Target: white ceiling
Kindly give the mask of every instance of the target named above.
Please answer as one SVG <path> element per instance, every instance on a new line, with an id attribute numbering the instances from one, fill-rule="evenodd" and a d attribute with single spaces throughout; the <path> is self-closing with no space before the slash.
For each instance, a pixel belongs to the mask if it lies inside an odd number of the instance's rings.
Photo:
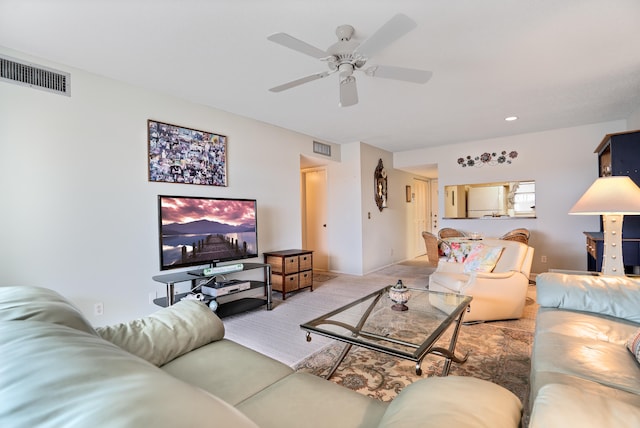
<path id="1" fill-rule="evenodd" d="M 217 108 L 307 134 L 319 140 L 339 144 L 360 141 L 392 152 L 626 118 L 640 106 L 640 0 L 433 0 L 399 1 L 352 0 L 295 1 L 287 0 L 0 0 L 0 45 L 12 49 Z M 360 104 L 345 108 L 338 107 L 338 75 L 334 75 L 279 93 L 268 92 L 269 88 L 328 68 L 323 62 L 268 41 L 267 35 L 283 31 L 324 50 L 336 41 L 335 28 L 345 23 L 355 27 L 355 39 L 363 41 L 396 13 L 404 13 L 417 22 L 418 27 L 369 60 L 367 64 L 394 65 L 433 71 L 433 79 L 422 85 L 357 75 Z M 519 121 L 504 122 L 505 116 L 518 115 Z"/>

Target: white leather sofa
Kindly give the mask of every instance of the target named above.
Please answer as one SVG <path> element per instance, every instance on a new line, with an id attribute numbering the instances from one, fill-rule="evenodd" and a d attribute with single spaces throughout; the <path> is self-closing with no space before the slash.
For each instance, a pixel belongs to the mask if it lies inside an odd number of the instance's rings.
<path id="1" fill-rule="evenodd" d="M 522 407 L 519 399 L 504 387 L 480 379 L 453 376 L 422 379 L 408 386 L 390 403 L 382 402 L 307 373 L 296 373 L 288 366 L 225 338 L 223 323 L 207 306 L 195 301 L 183 301 L 143 318 L 111 326 L 94 329 L 76 308 L 54 291 L 34 287 L 0 287 L 0 426 L 13 428 L 54 427 L 132 427 L 254 427 L 292 428 L 357 427 L 457 427 L 518 428 Z"/>
<path id="2" fill-rule="evenodd" d="M 488 272 L 469 270 L 469 264 L 465 262 L 450 262 L 441 260 L 436 270 L 429 278 L 429 290 L 436 291 L 469 295 L 473 297 L 469 311 L 464 317 L 465 322 L 517 319 L 522 316 L 526 300 L 526 296 L 534 249 L 520 242 L 495 239 L 483 239 L 477 243 L 488 248 L 503 248 L 493 268 Z"/>
<path id="3" fill-rule="evenodd" d="M 638 335 L 640 327 L 640 281 L 622 276 L 569 275 L 558 273 L 543 273 L 536 277 L 538 309 L 531 364 L 530 402 L 533 408 L 529 428 L 558 428 L 562 427 L 599 428 L 607 427 L 626 428 L 640 428 L 640 364 L 627 347 L 627 342 Z"/>

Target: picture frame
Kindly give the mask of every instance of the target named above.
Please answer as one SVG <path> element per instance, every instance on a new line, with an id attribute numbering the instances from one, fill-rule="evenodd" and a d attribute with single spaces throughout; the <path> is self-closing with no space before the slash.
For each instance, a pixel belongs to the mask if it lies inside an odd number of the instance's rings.
<path id="1" fill-rule="evenodd" d="M 406 185 L 406 202 L 408 203 L 412 202 L 412 192 L 411 187 L 410 185 Z"/>
<path id="2" fill-rule="evenodd" d="M 148 138 L 148 181 L 187 184 L 208 185 L 227 187 L 227 137 L 221 134 L 193 129 L 149 119 L 147 124 Z"/>

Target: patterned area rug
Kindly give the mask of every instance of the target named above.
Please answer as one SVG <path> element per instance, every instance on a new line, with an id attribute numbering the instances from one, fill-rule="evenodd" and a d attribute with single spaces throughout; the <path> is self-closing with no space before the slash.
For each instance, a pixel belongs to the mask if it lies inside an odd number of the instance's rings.
<path id="1" fill-rule="evenodd" d="M 469 376 L 492 381 L 510 390 L 520 398 L 526 410 L 528 405 L 530 358 L 537 305 L 535 303 L 535 287 L 531 286 L 524 317 L 519 320 L 503 321 L 466 325 L 461 327 L 456 350 L 457 355 L 469 353 L 468 360 L 462 364 L 452 363 L 450 375 Z M 422 377 L 440 375 L 444 362 L 443 358 L 429 354 L 422 363 L 422 376 L 415 375 L 415 366 L 412 362 L 354 346 L 350 351 L 331 379 L 331 381 L 361 393 L 383 401 L 390 401 L 407 385 Z M 326 375 L 345 345 L 336 341 L 297 364 L 295 369 L 321 376 Z M 441 339 L 439 346 L 447 347 L 452 328 Z"/>

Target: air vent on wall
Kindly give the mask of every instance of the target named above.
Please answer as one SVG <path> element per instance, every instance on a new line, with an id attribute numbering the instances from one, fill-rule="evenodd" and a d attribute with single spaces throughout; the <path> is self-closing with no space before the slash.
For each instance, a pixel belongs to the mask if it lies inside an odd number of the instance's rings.
<path id="1" fill-rule="evenodd" d="M 313 141 L 313 152 L 319 154 L 320 154 L 331 157 L 331 146 L 327 144 L 322 143 L 315 141 Z"/>
<path id="2" fill-rule="evenodd" d="M 38 65 L 26 62 L 13 58 L 5 56 L 0 56 L 0 80 L 19 85 L 43 90 L 63 95 L 70 96 L 70 74 Z"/>

